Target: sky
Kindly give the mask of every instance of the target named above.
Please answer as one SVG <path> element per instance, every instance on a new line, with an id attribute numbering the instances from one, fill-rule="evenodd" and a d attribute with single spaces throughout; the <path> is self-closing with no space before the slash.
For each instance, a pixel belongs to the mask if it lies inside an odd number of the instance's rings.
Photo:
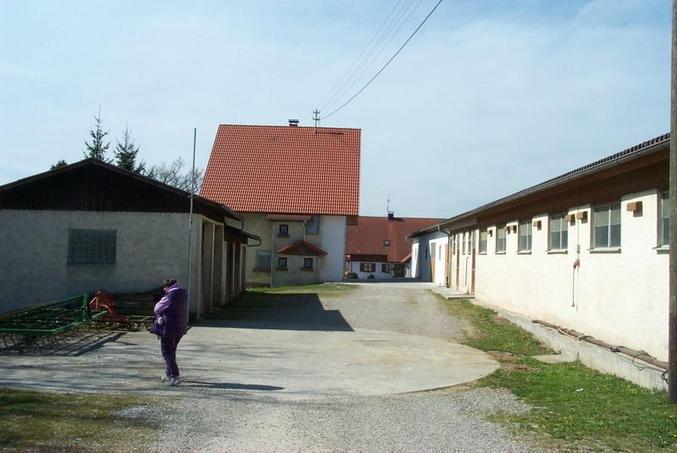
<path id="1" fill-rule="evenodd" d="M 385 215 L 387 198 L 398 216 L 447 218 L 545 180 L 669 131 L 671 2 L 665 0 L 446 0 L 382 74 L 357 98 L 320 125 L 362 129 L 360 214 Z M 83 158 L 84 142 L 100 106 L 103 125 L 113 143 L 127 124 L 147 164 L 191 159 L 193 127 L 198 129 L 197 166 L 205 168 L 219 123 L 286 125 L 289 118 L 300 118 L 302 125 L 311 126 L 313 108 L 326 115 L 353 95 L 406 40 L 437 0 L 211 1 L 76 1 L 0 0 L 0 185 L 47 170 L 61 158 L 71 163 Z M 395 18 L 402 11 L 400 22 L 359 74 L 347 84 L 340 83 L 387 17 Z M 331 99 L 336 84 L 342 89 Z"/>

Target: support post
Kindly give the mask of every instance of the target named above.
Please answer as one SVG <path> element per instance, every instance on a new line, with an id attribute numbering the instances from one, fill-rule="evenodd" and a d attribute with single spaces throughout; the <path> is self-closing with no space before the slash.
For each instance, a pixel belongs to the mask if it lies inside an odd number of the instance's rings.
<path id="1" fill-rule="evenodd" d="M 197 129 L 194 127 L 192 164 L 191 175 L 191 184 L 190 201 L 189 220 L 188 243 L 188 268 L 187 299 L 187 318 L 190 319 L 191 288 L 192 282 L 192 244 L 194 200 L 195 184 L 195 165 L 196 143 L 196 137 Z"/>
<path id="2" fill-rule="evenodd" d="M 672 42 L 671 79 L 671 97 L 670 124 L 671 130 L 669 168 L 670 225 L 670 243 L 674 242 L 677 237 L 677 0 L 672 1 Z M 668 346 L 669 363 L 668 384 L 668 398 L 671 403 L 677 403 L 677 245 L 670 245 L 669 274 L 669 323 Z"/>

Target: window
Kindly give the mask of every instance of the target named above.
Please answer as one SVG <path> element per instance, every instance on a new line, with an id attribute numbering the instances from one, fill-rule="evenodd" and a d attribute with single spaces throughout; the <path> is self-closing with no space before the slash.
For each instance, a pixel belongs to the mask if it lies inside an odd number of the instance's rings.
<path id="1" fill-rule="evenodd" d="M 500 227 L 497 227 L 496 232 L 496 253 L 506 253 L 506 229 L 505 225 Z"/>
<path id="2" fill-rule="evenodd" d="M 568 222 L 566 219 L 564 213 L 550 217 L 549 224 L 549 250 L 566 250 L 568 247 Z"/>
<path id="3" fill-rule="evenodd" d="M 305 224 L 305 232 L 308 234 L 319 234 L 320 224 L 320 216 L 318 215 L 313 215 L 310 220 L 308 220 Z"/>
<path id="4" fill-rule="evenodd" d="M 530 220 L 519 223 L 518 232 L 519 239 L 518 240 L 518 251 L 524 252 L 531 251 L 532 241 L 532 224 Z"/>
<path id="5" fill-rule="evenodd" d="M 360 263 L 360 272 L 372 273 L 375 272 L 375 264 L 373 263 Z"/>
<path id="6" fill-rule="evenodd" d="M 255 270 L 261 271 L 270 272 L 272 263 L 271 262 L 271 251 L 256 251 L 256 265 Z"/>
<path id="7" fill-rule="evenodd" d="M 668 246 L 670 242 L 670 209 L 669 192 L 665 192 L 661 193 L 660 199 L 659 210 L 660 215 L 659 220 L 659 246 Z"/>
<path id="8" fill-rule="evenodd" d="M 281 224 L 279 225 L 278 236 L 281 237 L 288 237 L 289 235 L 289 228 L 288 224 Z"/>
<path id="9" fill-rule="evenodd" d="M 481 230 L 479 234 L 479 254 L 486 254 L 487 250 L 487 230 Z"/>
<path id="10" fill-rule="evenodd" d="M 313 258 L 304 258 L 303 269 L 308 270 L 313 269 Z"/>
<path id="11" fill-rule="evenodd" d="M 68 254 L 67 261 L 69 265 L 92 264 L 115 264 L 116 260 L 116 230 L 100 230 L 78 229 L 69 229 Z"/>
<path id="12" fill-rule="evenodd" d="M 597 248 L 620 247 L 621 243 L 621 222 L 620 203 L 605 205 L 595 207 L 593 211 L 593 242 L 592 247 Z"/>
<path id="13" fill-rule="evenodd" d="M 381 272 L 384 273 L 390 273 L 389 265 L 386 263 L 382 263 L 381 266 Z"/>
<path id="14" fill-rule="evenodd" d="M 278 269 L 287 269 L 287 258 L 285 257 L 278 257 Z"/>

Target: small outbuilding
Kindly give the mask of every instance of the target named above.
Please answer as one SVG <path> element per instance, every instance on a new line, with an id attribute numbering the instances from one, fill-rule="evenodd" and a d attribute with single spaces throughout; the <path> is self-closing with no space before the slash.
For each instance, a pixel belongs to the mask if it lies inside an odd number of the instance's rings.
<path id="1" fill-rule="evenodd" d="M 35 175 L 0 187 L 0 312 L 103 289 L 115 293 L 145 292 L 158 288 L 164 278 L 172 277 L 187 285 L 191 268 L 190 307 L 191 318 L 196 318 L 231 299 L 243 290 L 244 248 L 250 239 L 259 239 L 243 231 L 241 217 L 226 206 L 195 195 L 192 222 L 192 242 L 189 248 L 190 194 L 140 174 L 124 170 L 96 159 L 87 159 L 67 166 Z"/>

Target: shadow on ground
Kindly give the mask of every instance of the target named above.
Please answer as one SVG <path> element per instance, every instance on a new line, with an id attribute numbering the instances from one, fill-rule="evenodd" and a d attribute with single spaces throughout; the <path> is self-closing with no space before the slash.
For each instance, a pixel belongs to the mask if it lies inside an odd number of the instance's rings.
<path id="1" fill-rule="evenodd" d="M 260 292 L 247 292 L 223 307 L 219 307 L 212 313 L 206 316 L 206 320 L 199 324 L 215 327 L 231 327 L 236 328 L 259 329 L 300 330 L 313 331 L 354 331 L 351 326 L 342 315 L 339 310 L 326 310 L 323 306 L 318 295 L 314 293 L 282 294 L 276 294 Z"/>

